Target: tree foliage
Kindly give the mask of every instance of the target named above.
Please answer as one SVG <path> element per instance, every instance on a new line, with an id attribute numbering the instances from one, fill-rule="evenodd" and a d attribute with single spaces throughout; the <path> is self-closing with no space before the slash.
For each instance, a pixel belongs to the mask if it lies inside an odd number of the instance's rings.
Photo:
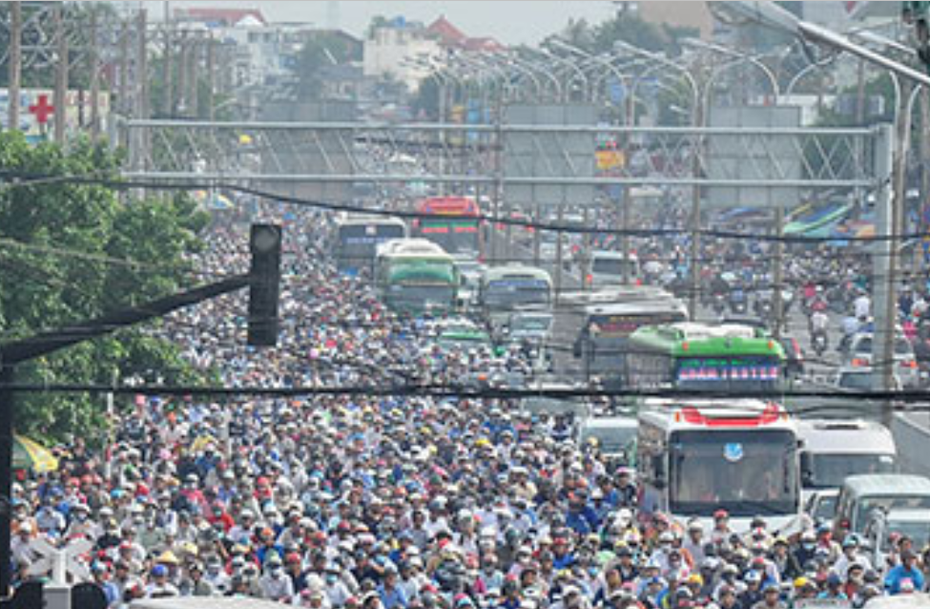
<path id="1" fill-rule="evenodd" d="M 299 80 L 299 88 L 300 98 L 304 100 L 310 99 L 315 100 L 320 99 L 323 93 L 326 74 L 326 69 L 331 66 L 344 65 L 361 59 L 358 45 L 345 36 L 333 31 L 323 31 L 313 35 L 306 41 L 297 58 L 296 72 Z"/>
<path id="2" fill-rule="evenodd" d="M 189 253 L 197 251 L 197 234 L 207 221 L 186 196 L 122 203 L 114 190 L 102 185 L 57 181 L 47 176 L 94 176 L 115 180 L 120 159 L 101 145 L 85 141 L 73 142 L 67 151 L 49 142 L 31 146 L 20 133 L 0 133 L 0 164 L 6 176 L 43 176 L 35 185 L 0 183 L 0 336 L 4 342 L 35 335 L 39 331 L 60 328 L 176 291 L 190 273 Z M 115 374 L 125 377 L 156 369 L 169 383 L 195 381 L 195 373 L 181 358 L 176 346 L 136 329 L 126 329 L 114 335 L 78 345 L 17 366 L 17 380 L 26 383 L 111 383 Z M 104 431 L 102 397 L 53 393 L 17 395 L 17 431 L 57 440 L 68 434 Z"/>

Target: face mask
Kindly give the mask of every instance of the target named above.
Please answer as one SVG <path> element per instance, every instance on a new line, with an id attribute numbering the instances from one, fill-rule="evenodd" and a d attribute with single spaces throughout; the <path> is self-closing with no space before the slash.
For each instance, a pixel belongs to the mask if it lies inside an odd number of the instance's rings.
<path id="1" fill-rule="evenodd" d="M 328 584 L 332 584 L 336 582 L 338 577 L 334 574 L 327 574 L 326 577 L 326 581 Z"/>

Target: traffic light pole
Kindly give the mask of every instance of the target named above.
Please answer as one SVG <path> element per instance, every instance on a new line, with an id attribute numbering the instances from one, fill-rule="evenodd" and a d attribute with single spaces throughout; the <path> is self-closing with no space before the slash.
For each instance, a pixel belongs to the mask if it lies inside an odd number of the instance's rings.
<path id="1" fill-rule="evenodd" d="M 9 597 L 12 574 L 11 567 L 12 465 L 14 422 L 14 396 L 12 388 L 16 365 L 51 353 L 66 347 L 111 333 L 116 330 L 165 315 L 175 310 L 244 288 L 252 283 L 252 274 L 237 276 L 153 301 L 145 305 L 117 311 L 83 323 L 53 331 L 44 332 L 33 337 L 0 345 L 0 598 Z"/>

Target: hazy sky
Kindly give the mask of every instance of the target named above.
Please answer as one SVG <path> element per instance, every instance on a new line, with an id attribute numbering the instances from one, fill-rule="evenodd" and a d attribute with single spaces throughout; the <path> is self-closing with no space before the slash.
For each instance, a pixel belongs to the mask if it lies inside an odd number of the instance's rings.
<path id="1" fill-rule="evenodd" d="M 289 1 L 281 0 L 255 1 L 173 0 L 169 6 L 211 6 L 260 8 L 270 21 L 306 21 L 323 26 L 328 25 L 328 14 L 334 5 L 338 13 L 340 27 L 354 34 L 361 35 L 373 16 L 380 14 L 389 17 L 400 15 L 427 23 L 443 14 L 468 36 L 492 36 L 507 44 L 535 43 L 545 36 L 563 27 L 570 18 L 584 18 L 593 24 L 609 17 L 615 9 L 609 0 L 520 1 L 516 0 L 386 0 L 372 1 L 350 0 L 301 0 Z M 151 20 L 160 20 L 164 12 L 164 2 L 146 1 Z"/>

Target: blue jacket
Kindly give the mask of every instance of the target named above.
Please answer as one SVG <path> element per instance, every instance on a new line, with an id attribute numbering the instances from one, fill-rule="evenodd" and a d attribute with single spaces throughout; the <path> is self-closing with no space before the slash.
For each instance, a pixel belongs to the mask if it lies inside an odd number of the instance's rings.
<path id="1" fill-rule="evenodd" d="M 888 572 L 885 579 L 885 586 L 891 596 L 901 593 L 901 583 L 906 579 L 910 579 L 914 586 L 915 591 L 923 591 L 925 581 L 922 573 L 918 568 L 909 569 L 902 565 L 897 565 Z"/>

